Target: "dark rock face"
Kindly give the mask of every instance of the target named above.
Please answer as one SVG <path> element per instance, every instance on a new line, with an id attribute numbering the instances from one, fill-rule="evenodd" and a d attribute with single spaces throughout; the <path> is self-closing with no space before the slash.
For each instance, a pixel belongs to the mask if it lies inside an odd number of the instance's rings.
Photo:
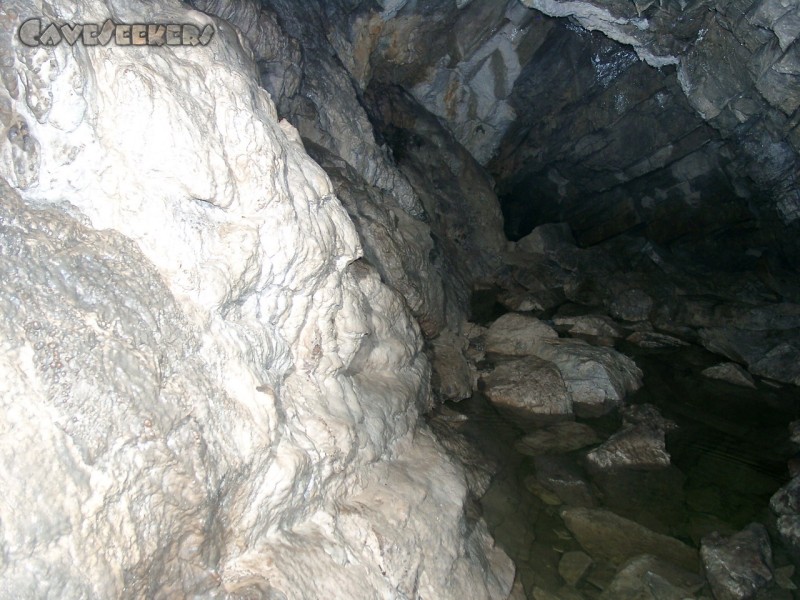
<path id="1" fill-rule="evenodd" d="M 784 227 L 797 232 L 800 203 L 797 176 L 800 145 L 796 112 L 800 102 L 800 59 L 795 41 L 798 32 L 796 7 L 773 0 L 730 2 L 700 1 L 684 3 L 622 2 L 603 0 L 584 2 L 523 0 L 525 4 L 554 16 L 569 17 L 587 29 L 601 32 L 625 45 L 615 45 L 596 33 L 575 32 L 586 41 L 570 43 L 571 55 L 559 61 L 572 75 L 551 95 L 548 86 L 525 86 L 527 69 L 541 73 L 560 60 L 549 48 L 560 43 L 555 33 L 540 51 L 547 56 L 537 68 L 535 59 L 525 68 L 514 89 L 515 103 L 545 99 L 543 114 L 554 115 L 529 127 L 520 118 L 516 134 L 505 139 L 494 169 L 509 181 L 508 193 L 525 179 L 559 202 L 561 211 L 589 243 L 642 224 L 650 238 L 662 242 L 677 241 L 676 234 L 695 238 L 748 224 L 748 235 L 762 240 L 778 234 L 783 258 L 797 257 L 798 244 L 792 235 L 784 235 Z M 521 169 L 506 167 L 507 158 L 522 147 L 533 159 Z M 574 128 L 567 144 L 563 138 L 547 139 L 564 126 Z M 627 57 L 634 52 L 657 71 Z M 536 156 L 535 147 L 544 141 L 549 150 Z M 584 98 L 596 96 L 598 100 L 576 101 L 578 94 Z"/>

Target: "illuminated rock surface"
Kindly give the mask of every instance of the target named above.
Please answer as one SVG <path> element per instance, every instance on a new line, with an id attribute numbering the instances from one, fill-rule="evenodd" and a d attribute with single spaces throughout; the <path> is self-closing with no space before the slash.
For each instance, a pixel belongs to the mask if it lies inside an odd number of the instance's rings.
<path id="1" fill-rule="evenodd" d="M 3 167 L 2 195 L 0 272 L 2 276 L 2 438 L 0 472 L 5 499 L 0 507 L 1 596 L 22 598 L 171 597 L 367 598 L 371 597 L 506 598 L 513 582 L 513 565 L 493 543 L 481 521 L 464 522 L 465 474 L 417 420 L 429 403 L 429 368 L 418 327 L 402 299 L 362 260 L 358 235 L 324 171 L 307 156 L 294 128 L 278 118 L 268 94 L 258 86 L 256 67 L 233 28 L 174 1 L 109 10 L 103 2 L 58 3 L 41 13 L 32 2 L 3 3 L 0 17 L 12 25 L 28 14 L 75 21 L 162 22 L 166 20 L 216 26 L 215 40 L 206 47 L 23 47 L 6 26 L 1 43 L 7 54 L 0 91 Z"/>

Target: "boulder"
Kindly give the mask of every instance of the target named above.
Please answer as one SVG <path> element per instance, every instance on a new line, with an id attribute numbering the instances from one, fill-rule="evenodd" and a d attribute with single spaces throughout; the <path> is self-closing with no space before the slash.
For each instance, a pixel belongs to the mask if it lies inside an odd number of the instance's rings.
<path id="1" fill-rule="evenodd" d="M 770 500 L 770 506 L 773 512 L 778 516 L 777 523 L 777 529 L 783 541 L 795 557 L 800 559 L 800 476 L 796 476 L 776 492 Z"/>
<path id="2" fill-rule="evenodd" d="M 731 362 L 726 362 L 710 367 L 702 371 L 702 375 L 711 379 L 722 380 L 737 386 L 756 388 L 755 383 L 751 375 L 739 365 Z"/>
<path id="3" fill-rule="evenodd" d="M 564 554 L 559 562 L 558 567 L 559 574 L 569 586 L 576 586 L 586 574 L 594 561 L 586 553 L 579 551 L 572 551 Z"/>
<path id="4" fill-rule="evenodd" d="M 662 416 L 659 410 L 654 405 L 647 403 L 642 404 L 635 404 L 623 407 L 622 411 L 623 421 L 624 425 L 646 425 L 653 429 L 660 430 L 666 432 L 677 429 L 677 424 L 673 421 Z"/>
<path id="5" fill-rule="evenodd" d="M 586 552 L 596 560 L 604 560 L 619 566 L 640 554 L 650 554 L 693 572 L 699 572 L 699 557 L 697 551 L 677 539 L 654 532 L 633 521 L 619 516 L 605 509 L 577 508 L 565 508 L 560 512 L 565 524 Z"/>
<path id="6" fill-rule="evenodd" d="M 631 559 L 624 564 L 601 596 L 601 600 L 683 600 L 693 597 L 704 586 L 704 579 L 698 574 L 681 568 L 651 555 L 641 555 Z"/>
<path id="7" fill-rule="evenodd" d="M 778 490 L 770 499 L 770 507 L 778 516 L 790 516 L 800 514 L 800 477 L 795 477 Z"/>
<path id="8" fill-rule="evenodd" d="M 599 443 L 600 439 L 592 428 L 587 425 L 573 421 L 562 421 L 531 432 L 516 442 L 515 447 L 521 453 L 532 456 L 567 453 L 588 446 Z"/>
<path id="9" fill-rule="evenodd" d="M 670 457 L 665 448 L 665 433 L 676 427 L 675 423 L 663 417 L 654 406 L 647 404 L 624 407 L 623 413 L 623 428 L 585 456 L 590 470 L 595 471 L 622 469 L 650 470 L 668 467 L 670 463 Z"/>
<path id="10" fill-rule="evenodd" d="M 515 356 L 531 355 L 536 354 L 535 349 L 539 346 L 541 339 L 557 339 L 558 335 L 556 331 L 538 319 L 517 313 L 509 313 L 502 316 L 492 323 L 486 336 L 486 351 L 494 353 Z"/>
<path id="11" fill-rule="evenodd" d="M 593 507 L 595 503 L 590 487 L 579 467 L 567 457 L 559 456 L 539 456 L 534 459 L 537 481 L 545 488 L 557 496 L 561 503 L 571 506 L 586 507 Z"/>
<path id="12" fill-rule="evenodd" d="M 571 396 L 559 371 L 551 364 L 538 358 L 529 356 L 500 363 L 489 374 L 482 377 L 485 392 L 489 399 L 497 406 L 518 415 L 533 418 L 565 418 L 572 415 L 572 403 Z"/>
<path id="13" fill-rule="evenodd" d="M 754 329 L 722 325 L 714 327 L 705 327 L 699 330 L 700 339 L 705 347 L 734 361 L 746 364 L 750 373 L 780 382 L 800 385 L 800 342 L 798 342 L 798 329 L 786 330 Z"/>
<path id="14" fill-rule="evenodd" d="M 800 445 L 800 420 L 795 420 L 790 423 L 788 427 L 789 429 L 791 442 L 795 444 Z"/>
<path id="15" fill-rule="evenodd" d="M 706 576 L 711 586 L 714 595 L 717 600 L 747 600 L 755 597 L 758 591 L 764 588 L 773 580 L 772 565 L 772 553 L 769 537 L 765 527 L 758 523 L 752 523 L 743 530 L 727 538 L 715 532 L 703 538 L 701 545 L 701 555 Z"/>
<path id="16" fill-rule="evenodd" d="M 593 471 L 618 469 L 622 468 L 648 470 L 663 468 L 670 465 L 670 455 L 666 452 L 664 431 L 653 428 L 645 424 L 640 424 L 625 427 L 613 435 L 605 442 L 586 455 L 587 466 Z"/>
<path id="17" fill-rule="evenodd" d="M 536 477 L 530 476 L 525 478 L 524 483 L 526 489 L 538 498 L 545 504 L 551 506 L 558 506 L 562 504 L 562 502 L 558 495 L 545 487 L 542 483 L 538 481 Z"/>
<path id="18" fill-rule="evenodd" d="M 676 337 L 667 334 L 649 331 L 637 331 L 626 338 L 628 342 L 635 344 L 643 348 L 663 348 L 683 346 L 689 345 L 688 343 Z"/>
<path id="19" fill-rule="evenodd" d="M 567 330 L 570 335 L 584 335 L 596 337 L 619 338 L 623 336 L 621 328 L 615 323 L 613 319 L 603 315 L 584 315 L 569 317 L 567 316 L 557 317 L 553 319 L 554 324 Z"/>
<path id="20" fill-rule="evenodd" d="M 627 394 L 637 390 L 641 385 L 642 373 L 633 360 L 611 348 L 592 346 L 582 340 L 574 339 L 559 339 L 551 337 L 539 340 L 533 347 L 533 354 L 556 365 L 560 371 L 570 393 L 576 415 L 583 418 L 590 418 L 600 416 L 609 412 L 620 405 Z"/>
<path id="21" fill-rule="evenodd" d="M 536 254 L 546 254 L 555 250 L 564 245 L 571 246 L 575 246 L 575 241 L 568 223 L 549 223 L 537 226 L 530 234 L 516 241 L 516 250 Z"/>
<path id="22" fill-rule="evenodd" d="M 781 539 L 797 561 L 800 561 L 800 515 L 786 515 L 778 517 L 776 526 Z"/>

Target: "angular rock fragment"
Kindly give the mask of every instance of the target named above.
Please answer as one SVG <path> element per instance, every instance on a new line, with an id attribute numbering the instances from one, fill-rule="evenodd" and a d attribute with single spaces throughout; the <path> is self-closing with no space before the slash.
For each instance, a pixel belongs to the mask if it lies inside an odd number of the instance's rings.
<path id="1" fill-rule="evenodd" d="M 569 586 L 574 586 L 579 583 L 593 563 L 593 560 L 586 553 L 579 551 L 572 551 L 564 554 L 559 562 L 558 568 L 559 574 Z"/>
<path id="2" fill-rule="evenodd" d="M 519 452 L 532 456 L 567 453 L 588 446 L 599 443 L 600 439 L 592 428 L 587 425 L 573 421 L 562 421 L 531 432 L 516 442 L 515 447 Z"/>
<path id="3" fill-rule="evenodd" d="M 701 555 L 706 576 L 717 600 L 747 600 L 755 597 L 757 592 L 765 587 L 773 580 L 772 565 L 772 553 L 769 537 L 765 527 L 757 523 L 751 523 L 746 528 L 730 537 L 726 538 L 715 532 L 703 538 L 701 545 Z"/>
<path id="4" fill-rule="evenodd" d="M 562 502 L 558 495 L 548 489 L 534 477 L 532 476 L 526 478 L 524 482 L 526 489 L 536 496 L 544 503 L 550 506 L 557 506 L 562 504 Z"/>
<path id="5" fill-rule="evenodd" d="M 601 600 L 682 600 L 693 597 L 704 586 L 704 579 L 697 574 L 650 555 L 642 555 L 633 558 L 622 566 L 608 587 L 601 596 Z"/>
<path id="6" fill-rule="evenodd" d="M 595 501 L 590 487 L 579 467 L 572 462 L 569 458 L 560 456 L 539 456 L 534 459 L 537 481 L 545 488 L 557 496 L 561 503 L 571 506 L 584 507 L 595 507 Z"/>
<path id="7" fill-rule="evenodd" d="M 613 319 L 602 315 L 583 315 L 585 316 L 565 317 L 557 317 L 552 320 L 556 326 L 565 327 L 571 335 L 586 335 L 596 337 L 621 338 L 623 334 L 622 329 L 617 326 Z"/>
<path id="8" fill-rule="evenodd" d="M 546 254 L 555 250 L 564 245 L 571 246 L 575 246 L 575 241 L 568 223 L 550 223 L 537 226 L 530 234 L 516 241 L 516 250 L 538 254 Z"/>
<path id="9" fill-rule="evenodd" d="M 586 455 L 587 466 L 591 470 L 606 470 L 624 468 L 647 470 L 663 468 L 670 465 L 670 455 L 666 452 L 665 445 L 664 432 L 643 424 L 626 427 L 616 433 L 604 443 Z"/>
<path id="10" fill-rule="evenodd" d="M 665 433 L 676 427 L 673 422 L 663 417 L 654 406 L 646 404 L 626 407 L 623 412 L 624 424 L 622 429 L 613 435 L 605 442 L 587 454 L 586 459 L 589 468 L 594 471 L 621 469 L 651 470 L 668 467 L 670 463 L 670 455 L 666 452 Z"/>
<path id="11" fill-rule="evenodd" d="M 646 331 L 636 331 L 625 339 L 630 342 L 635 344 L 643 348 L 661 348 L 681 346 L 686 346 L 688 343 L 676 337 L 662 333 Z"/>
<path id="12" fill-rule="evenodd" d="M 738 386 L 754 388 L 756 387 L 755 383 L 751 375 L 744 369 L 736 363 L 728 362 L 710 367 L 702 371 L 703 376 L 713 379 L 722 380 Z"/>
<path id="13" fill-rule="evenodd" d="M 557 339 L 558 335 L 556 331 L 538 319 L 516 313 L 509 313 L 500 317 L 490 326 L 486 339 L 486 351 L 495 353 L 513 356 L 520 356 L 536 354 L 535 350 L 542 339 Z"/>
<path id="14" fill-rule="evenodd" d="M 445 328 L 430 344 L 431 353 L 432 379 L 432 386 L 438 393 L 441 400 L 461 400 L 471 396 L 473 389 L 472 381 L 473 376 L 465 355 L 468 344 L 466 337 Z"/>
<path id="15" fill-rule="evenodd" d="M 520 416 L 565 418 L 572 415 L 572 403 L 570 395 L 560 373 L 553 365 L 535 357 L 525 357 L 501 363 L 483 379 L 486 394 L 496 406 L 518 413 Z"/>
<path id="16" fill-rule="evenodd" d="M 700 569 L 698 552 L 674 538 L 656 533 L 631 520 L 623 518 L 605 509 L 575 508 L 565 508 L 560 512 L 565 524 L 588 554 L 596 560 L 605 560 L 617 565 L 621 565 L 628 560 L 642 554 L 650 554 L 695 573 Z"/>
<path id="17" fill-rule="evenodd" d="M 637 390 L 641 385 L 642 374 L 633 360 L 611 348 L 592 346 L 582 340 L 572 339 L 555 339 L 547 338 L 536 345 L 534 354 L 543 359 L 553 362 L 559 369 L 571 395 L 575 413 L 579 417 L 589 418 L 602 416 L 620 405 L 627 394 Z"/>

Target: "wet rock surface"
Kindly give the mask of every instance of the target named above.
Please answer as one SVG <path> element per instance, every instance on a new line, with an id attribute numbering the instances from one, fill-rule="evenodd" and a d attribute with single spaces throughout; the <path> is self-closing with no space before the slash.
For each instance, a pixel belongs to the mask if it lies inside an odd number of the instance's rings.
<path id="1" fill-rule="evenodd" d="M 647 404 L 639 404 L 622 408 L 623 426 L 620 430 L 586 455 L 586 463 L 589 469 L 596 471 L 623 469 L 647 470 L 668 467 L 670 463 L 670 456 L 666 449 L 666 433 L 677 428 L 676 424 L 663 417 L 654 406 Z"/>
<path id="2" fill-rule="evenodd" d="M 618 572 L 600 597 L 604 600 L 683 600 L 687 598 L 694 598 L 705 584 L 704 579 L 696 573 L 683 569 L 663 560 L 650 555 L 642 555 L 633 558 L 626 562 Z"/>
<path id="3" fill-rule="evenodd" d="M 704 370 L 702 374 L 707 377 L 726 381 L 735 385 L 754 388 L 756 387 L 752 376 L 738 365 L 734 363 L 723 363 Z"/>
<path id="4" fill-rule="evenodd" d="M 564 421 L 532 432 L 520 439 L 515 445 L 518 451 L 532 456 L 562 454 L 598 443 L 600 439 L 590 426 L 572 421 Z"/>
<path id="5" fill-rule="evenodd" d="M 541 347 L 542 341 L 548 339 L 558 339 L 558 333 L 548 325 L 535 318 L 517 313 L 509 313 L 502 316 L 492 323 L 487 334 L 485 347 L 487 351 L 505 355 L 517 356 L 534 355 L 537 349 Z"/>
<path id="6" fill-rule="evenodd" d="M 560 575 L 568 585 L 575 586 L 585 575 L 593 562 L 591 558 L 585 553 L 578 551 L 574 551 L 565 553 L 559 562 L 558 570 Z"/>
<path id="7" fill-rule="evenodd" d="M 492 402 L 499 406 L 519 413 L 521 417 L 528 416 L 532 418 L 564 418 L 572 415 L 572 402 L 570 394 L 557 368 L 543 360 L 533 357 L 508 360 L 496 366 L 483 380 L 485 392 Z"/>
<path id="8" fill-rule="evenodd" d="M 642 554 L 650 554 L 695 573 L 699 570 L 699 555 L 695 550 L 676 539 L 656 533 L 634 522 L 619 516 L 605 509 L 567 508 L 562 510 L 561 516 L 565 524 L 588 554 L 610 562 L 616 565 L 621 565 L 630 559 Z"/>
<path id="9" fill-rule="evenodd" d="M 647 424 L 628 425 L 586 455 L 587 468 L 594 470 L 615 469 L 640 469 L 645 470 L 663 468 L 670 465 L 670 457 L 665 448 L 664 430 L 653 427 Z"/>
<path id="10" fill-rule="evenodd" d="M 718 534 L 712 534 L 703 539 L 701 550 L 705 574 L 708 579 L 715 597 L 719 600 L 729 600 L 755 598 L 759 590 L 768 586 L 773 579 L 772 566 L 772 552 L 768 533 L 763 525 L 752 524 L 727 539 Z"/>
<path id="11" fill-rule="evenodd" d="M 541 456 L 536 458 L 534 462 L 536 473 L 536 479 L 543 487 L 556 495 L 562 503 L 566 505 L 590 508 L 595 506 L 596 502 L 588 479 L 581 470 L 571 461 L 561 456 Z"/>

